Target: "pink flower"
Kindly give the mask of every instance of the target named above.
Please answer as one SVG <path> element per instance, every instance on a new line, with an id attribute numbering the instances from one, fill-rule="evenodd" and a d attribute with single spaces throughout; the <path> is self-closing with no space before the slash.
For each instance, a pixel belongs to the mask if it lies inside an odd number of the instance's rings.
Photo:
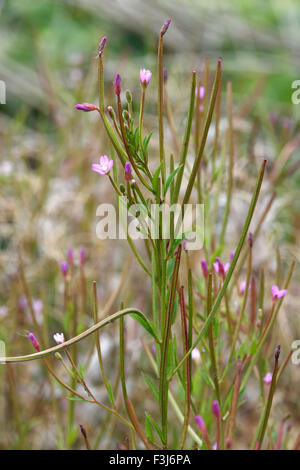
<path id="1" fill-rule="evenodd" d="M 98 107 L 92 104 L 88 103 L 84 103 L 80 104 L 76 104 L 75 107 L 78 111 L 79 110 L 86 112 L 90 112 L 93 111 L 98 110 Z"/>
<path id="2" fill-rule="evenodd" d="M 263 381 L 266 385 L 270 385 L 272 381 L 272 373 L 270 372 L 268 372 L 263 379 Z"/>
<path id="3" fill-rule="evenodd" d="M 113 85 L 114 83 L 115 94 L 118 96 L 120 96 L 121 90 L 121 78 L 119 74 L 116 75 Z"/>
<path id="4" fill-rule="evenodd" d="M 29 333 L 28 336 L 33 346 L 36 350 L 38 352 L 40 352 L 40 347 L 38 342 L 33 333 Z"/>
<path id="5" fill-rule="evenodd" d="M 92 170 L 99 173 L 99 174 L 104 175 L 108 173 L 110 173 L 109 172 L 113 166 L 113 162 L 112 158 L 111 160 L 105 155 L 101 156 L 100 157 L 100 164 L 92 164 Z"/>
<path id="6" fill-rule="evenodd" d="M 225 263 L 225 265 L 222 263 L 219 257 L 218 258 L 217 256 L 215 264 L 214 262 L 213 265 L 215 272 L 219 274 L 220 276 L 224 277 L 228 270 L 230 266 L 230 262 Z"/>
<path id="7" fill-rule="evenodd" d="M 61 344 L 65 342 L 64 334 L 62 333 L 57 333 L 53 335 L 53 337 L 55 341 L 57 344 Z"/>
<path id="8" fill-rule="evenodd" d="M 150 70 L 145 69 L 141 69 L 140 72 L 140 82 L 142 86 L 146 88 L 148 86 L 151 79 L 152 73 Z"/>
<path id="9" fill-rule="evenodd" d="M 274 285 L 273 287 L 272 285 L 272 295 L 273 301 L 276 301 L 281 298 L 285 296 L 287 292 L 287 290 L 285 289 L 279 290 L 278 286 Z"/>

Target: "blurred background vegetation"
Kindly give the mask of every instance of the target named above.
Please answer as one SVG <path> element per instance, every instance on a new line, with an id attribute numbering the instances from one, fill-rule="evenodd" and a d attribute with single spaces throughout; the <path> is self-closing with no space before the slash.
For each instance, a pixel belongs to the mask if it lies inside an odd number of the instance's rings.
<path id="1" fill-rule="evenodd" d="M 0 311 L 0 334 L 8 345 L 7 353 L 24 353 L 24 340 L 20 332 L 29 328 L 30 318 L 20 319 L 18 300 L 23 293 L 17 273 L 18 261 L 16 246 L 22 245 L 25 267 L 33 297 L 43 299 L 53 333 L 61 326 L 62 289 L 58 263 L 65 258 L 68 248 L 85 246 L 88 254 L 87 278 L 100 280 L 100 302 L 117 287 L 127 251 L 116 249 L 116 242 L 101 243 L 95 239 L 95 210 L 101 200 L 111 200 L 110 188 L 91 175 L 90 163 L 110 150 L 96 116 L 75 112 L 74 105 L 80 101 L 97 102 L 97 70 L 96 53 L 99 40 L 105 35 L 108 39 L 105 55 L 106 104 L 113 103 L 112 82 L 117 71 L 121 73 L 125 88 L 131 88 L 135 100 L 139 99 L 139 69 L 145 67 L 153 70 L 154 77 L 149 88 L 145 122 L 150 131 L 154 127 L 152 150 L 156 150 L 156 104 L 155 79 L 157 35 L 166 17 L 172 17 L 172 24 L 165 38 L 165 64 L 169 71 L 168 89 L 176 127 L 181 130 L 189 92 L 189 80 L 191 69 L 202 74 L 206 57 L 210 60 L 212 72 L 219 55 L 224 59 L 224 82 L 232 80 L 234 107 L 241 117 L 237 122 L 237 139 L 239 143 L 237 154 L 236 175 L 239 181 L 235 195 L 237 215 L 240 201 L 245 202 L 249 194 L 247 183 L 252 187 L 259 159 L 266 157 L 271 168 L 281 153 L 286 177 L 276 185 L 277 199 L 268 221 L 268 239 L 261 241 L 260 262 L 270 261 L 271 272 L 276 270 L 274 248 L 280 246 L 283 262 L 293 256 L 299 261 L 299 199 L 300 176 L 299 167 L 299 126 L 300 106 L 291 105 L 291 83 L 300 77 L 300 8 L 297 0 L 165 0 L 0 0 L 0 79 L 5 81 L 7 89 L 6 104 L 0 107 L 0 304 L 14 314 L 9 330 L 5 310 Z M 150 302 L 149 288 L 137 266 L 131 275 L 136 288 L 134 293 L 128 291 L 126 300 L 144 308 L 145 303 Z M 41 404 L 26 403 L 24 417 L 33 413 L 33 423 L 28 421 L 29 429 L 35 426 Z M 1 425 L 0 446 L 5 447 L 13 445 L 15 439 Z M 37 448 L 49 445 L 49 436 L 35 433 L 31 445 Z M 34 395 L 38 390 L 20 372 L 20 379 Z M 284 391 L 292 404 L 296 393 L 291 384 Z M 286 321 L 283 326 L 288 329 L 287 343 L 295 337 Z M 295 283 L 294 293 L 296 300 L 300 289 Z M 1 395 L 0 406 L 4 406 L 7 397 Z M 131 362 L 137 361 L 133 345 Z M 294 310 L 299 306 L 296 301 L 291 301 Z M 33 371 L 39 369 L 39 364 L 32 364 Z M 298 266 L 295 279 L 300 275 Z"/>

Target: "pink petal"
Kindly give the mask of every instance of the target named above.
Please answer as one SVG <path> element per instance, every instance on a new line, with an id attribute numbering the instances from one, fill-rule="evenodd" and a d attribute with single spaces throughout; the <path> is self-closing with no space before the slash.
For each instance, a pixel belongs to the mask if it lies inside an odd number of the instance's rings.
<path id="1" fill-rule="evenodd" d="M 283 290 L 279 290 L 277 295 L 278 299 L 286 295 L 287 291 L 286 289 L 281 289 Z"/>

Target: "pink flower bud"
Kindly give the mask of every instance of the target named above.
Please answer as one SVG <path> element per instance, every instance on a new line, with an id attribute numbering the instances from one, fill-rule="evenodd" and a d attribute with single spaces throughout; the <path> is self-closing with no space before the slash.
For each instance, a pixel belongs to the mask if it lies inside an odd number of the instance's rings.
<path id="1" fill-rule="evenodd" d="M 162 36 L 166 33 L 171 22 L 171 20 L 172 19 L 168 18 L 163 25 L 161 29 L 160 34 Z"/>
<path id="2" fill-rule="evenodd" d="M 33 346 L 37 352 L 40 352 L 40 346 L 38 342 L 33 333 L 29 333 L 28 336 Z"/>
<path id="3" fill-rule="evenodd" d="M 220 409 L 219 404 L 217 400 L 214 400 L 212 403 L 212 412 L 218 420 L 220 417 Z"/>
<path id="4" fill-rule="evenodd" d="M 79 110 L 86 112 L 90 112 L 93 111 L 98 110 L 98 107 L 92 104 L 87 103 L 84 103 L 80 104 L 76 104 L 75 107 L 78 111 Z"/>
<path id="5" fill-rule="evenodd" d="M 131 179 L 131 172 L 132 174 L 131 164 L 128 160 L 125 164 L 124 168 L 125 176 L 125 180 L 129 182 Z"/>
<path id="6" fill-rule="evenodd" d="M 203 274 L 206 279 L 208 275 L 208 270 L 207 263 L 205 259 L 201 260 L 201 265 Z"/>
<path id="7" fill-rule="evenodd" d="M 107 40 L 108 39 L 104 36 L 101 40 L 98 47 L 98 54 L 99 58 L 101 56 L 105 46 Z"/>
<path id="8" fill-rule="evenodd" d="M 120 96 L 121 90 L 121 78 L 119 74 L 117 74 L 115 78 L 114 84 L 115 94 L 118 96 Z"/>
<path id="9" fill-rule="evenodd" d="M 66 276 L 68 272 L 68 265 L 67 261 L 62 261 L 61 264 L 61 271 L 64 277 L 65 276 Z"/>
<path id="10" fill-rule="evenodd" d="M 207 432 L 205 423 L 202 417 L 203 416 L 197 415 L 194 418 L 195 422 L 199 428 L 202 433 L 202 434 L 206 434 L 206 432 Z"/>

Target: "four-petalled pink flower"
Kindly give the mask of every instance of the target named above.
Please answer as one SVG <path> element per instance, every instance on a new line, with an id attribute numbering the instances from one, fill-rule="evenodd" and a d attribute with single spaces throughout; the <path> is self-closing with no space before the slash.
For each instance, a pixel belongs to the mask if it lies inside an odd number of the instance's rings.
<path id="1" fill-rule="evenodd" d="M 92 170 L 102 175 L 109 173 L 109 172 L 113 166 L 113 160 L 108 158 L 106 155 L 102 155 L 104 156 L 100 156 L 100 163 L 98 164 L 92 164 Z"/>
<path id="2" fill-rule="evenodd" d="M 62 333 L 57 333 L 53 335 L 53 337 L 55 341 L 57 344 L 61 344 L 65 342 L 64 334 Z"/>
<path id="3" fill-rule="evenodd" d="M 280 290 L 277 285 L 273 285 L 272 288 L 272 295 L 273 301 L 276 301 L 281 298 L 285 296 L 287 292 L 287 290 L 285 289 Z"/>

